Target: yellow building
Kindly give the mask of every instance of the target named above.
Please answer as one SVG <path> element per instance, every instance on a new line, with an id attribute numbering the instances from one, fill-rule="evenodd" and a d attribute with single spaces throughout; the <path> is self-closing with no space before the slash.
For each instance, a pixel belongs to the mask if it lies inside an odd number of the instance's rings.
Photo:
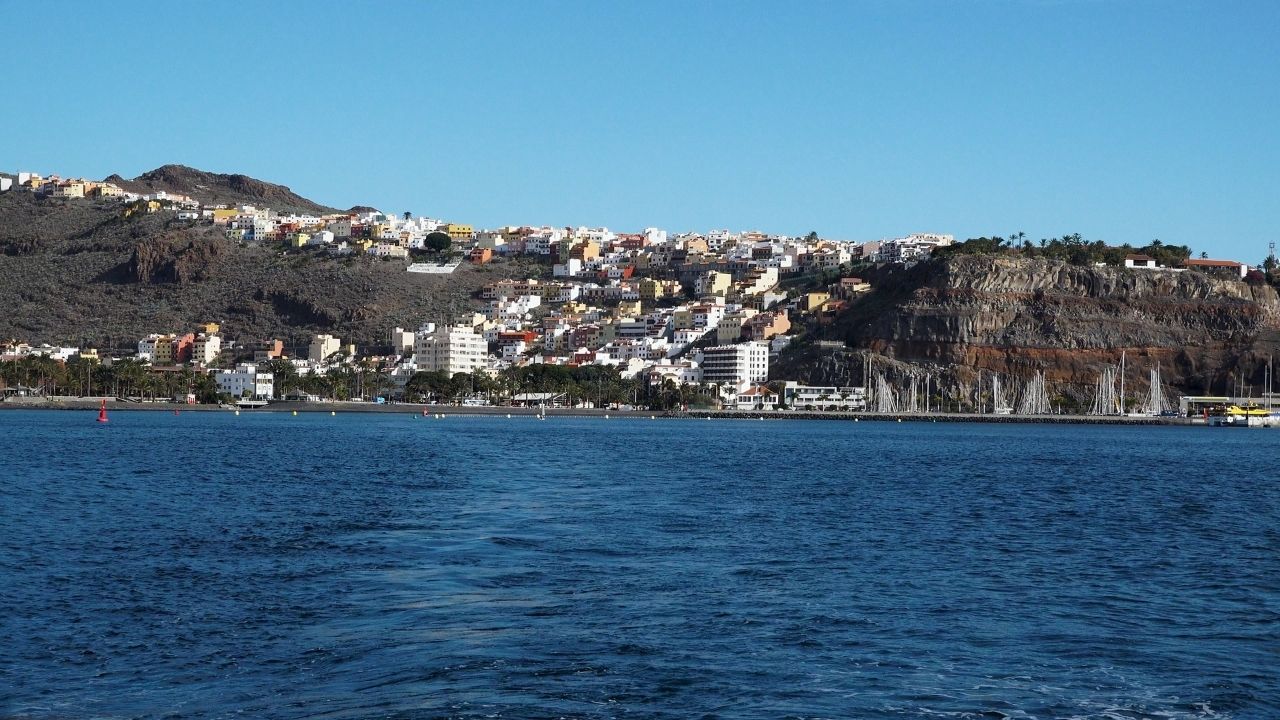
<path id="1" fill-rule="evenodd" d="M 660 282 L 651 278 L 643 278 L 638 285 L 638 290 L 641 301 L 645 303 L 652 303 L 663 296 L 663 288 Z"/>
<path id="2" fill-rule="evenodd" d="M 174 364 L 175 353 L 177 344 L 177 340 L 176 336 L 170 334 L 161 336 L 156 339 L 154 354 L 152 360 L 153 365 L 162 366 Z"/>
<path id="3" fill-rule="evenodd" d="M 97 197 L 118 197 L 123 195 L 124 191 L 119 187 L 110 183 L 100 183 L 95 186 L 90 194 Z"/>
<path id="4" fill-rule="evenodd" d="M 468 240 L 472 238 L 474 234 L 474 229 L 469 225 L 451 223 L 445 226 L 444 231 L 454 240 Z"/>
<path id="5" fill-rule="evenodd" d="M 224 225 L 229 223 L 236 218 L 239 213 L 239 211 L 235 209 L 216 209 L 212 211 L 213 215 L 213 221 L 215 225 Z"/>
<path id="6" fill-rule="evenodd" d="M 208 322 L 198 326 L 200 331 L 207 335 L 216 334 L 220 331 L 220 323 Z"/>
<path id="7" fill-rule="evenodd" d="M 709 271 L 699 279 L 696 288 L 701 295 L 723 295 L 727 293 L 731 287 L 733 279 L 731 274 L 722 272 L 713 271 Z"/>
<path id="8" fill-rule="evenodd" d="M 585 262 L 591 260 L 599 258 L 600 254 L 600 245 L 593 241 L 587 240 L 573 245 L 570 250 L 569 257 L 573 259 L 577 259 Z"/>
<path id="9" fill-rule="evenodd" d="M 802 309 L 807 312 L 812 312 L 818 309 L 830 299 L 830 295 L 825 292 L 810 292 L 803 297 L 800 304 Z"/>
<path id="10" fill-rule="evenodd" d="M 642 302 L 652 303 L 663 298 L 676 296 L 681 292 L 682 288 L 678 281 L 670 280 L 658 280 L 651 278 L 643 278 L 638 285 L 638 291 Z"/>
<path id="11" fill-rule="evenodd" d="M 617 307 L 616 316 L 620 318 L 629 318 L 639 316 L 642 312 L 642 305 L 640 301 L 621 301 Z"/>
<path id="12" fill-rule="evenodd" d="M 85 198 L 85 185 L 79 182 L 69 181 L 55 185 L 52 193 L 54 197 L 75 198 Z"/>
<path id="13" fill-rule="evenodd" d="M 290 233 L 288 237 L 288 243 L 291 247 L 300 248 L 307 245 L 311 237 L 308 233 L 302 232 L 295 233 Z"/>

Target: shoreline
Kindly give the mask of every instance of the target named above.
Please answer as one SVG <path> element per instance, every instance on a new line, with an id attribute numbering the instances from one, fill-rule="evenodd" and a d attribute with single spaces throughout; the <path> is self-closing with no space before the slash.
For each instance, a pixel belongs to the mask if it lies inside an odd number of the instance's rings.
<path id="1" fill-rule="evenodd" d="M 254 408 L 239 408 L 241 413 L 399 413 L 415 415 L 520 416 L 627 418 L 778 420 L 833 420 L 849 422 L 914 422 L 1165 426 L 1205 426 L 1199 418 L 1173 417 L 1063 415 L 1001 415 L 966 413 L 906 413 L 783 411 L 694 410 L 684 411 L 619 410 L 586 408 L 547 408 L 545 412 L 537 408 L 494 406 L 466 406 L 415 404 L 381 404 L 345 401 L 324 402 L 273 402 L 266 406 Z M 106 398 L 109 411 L 140 412 L 232 412 L 238 409 L 233 406 L 204 405 L 169 402 L 135 402 Z M 85 411 L 98 410 L 104 398 L 61 398 L 54 400 L 12 400 L 0 402 L 0 410 Z"/>

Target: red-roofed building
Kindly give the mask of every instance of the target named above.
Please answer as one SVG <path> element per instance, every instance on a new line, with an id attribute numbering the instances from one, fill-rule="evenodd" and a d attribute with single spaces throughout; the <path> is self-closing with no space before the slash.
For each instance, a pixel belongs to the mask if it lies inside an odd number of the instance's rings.
<path id="1" fill-rule="evenodd" d="M 735 397 L 735 407 L 739 410 L 772 410 L 777 408 L 779 395 L 764 385 L 753 385 L 738 393 Z"/>
<path id="2" fill-rule="evenodd" d="M 1234 261 L 1226 260 L 1204 259 L 1194 259 L 1190 258 L 1182 262 L 1183 267 L 1193 270 L 1207 271 L 1224 270 L 1236 273 L 1242 280 L 1248 272 L 1249 268 L 1247 265 Z"/>

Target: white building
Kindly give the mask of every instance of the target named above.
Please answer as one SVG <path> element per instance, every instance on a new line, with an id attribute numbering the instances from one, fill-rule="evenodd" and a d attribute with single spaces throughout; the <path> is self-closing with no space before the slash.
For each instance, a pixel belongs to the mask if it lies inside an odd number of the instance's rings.
<path id="1" fill-rule="evenodd" d="M 321 362 L 333 355 L 339 352 L 341 345 L 340 340 L 332 335 L 325 334 L 315 336 L 309 347 L 308 354 L 308 359 L 315 362 Z"/>
<path id="2" fill-rule="evenodd" d="M 801 385 L 793 381 L 789 381 L 784 384 L 782 401 L 790 408 L 800 410 L 843 411 L 866 411 L 866 400 L 864 388 L 860 387 L 812 386 Z"/>
<path id="3" fill-rule="evenodd" d="M 414 362 L 420 371 L 445 371 L 451 376 L 458 373 L 473 373 L 484 368 L 487 361 L 487 342 L 469 326 L 451 326 L 436 331 L 421 333 L 416 337 Z"/>
<path id="4" fill-rule="evenodd" d="M 7 178 L 0 178 L 0 192 L 4 192 L 10 190 L 13 184 L 13 179 L 5 177 Z"/>
<path id="5" fill-rule="evenodd" d="M 910 263 L 928 256 L 935 248 L 948 246 L 954 243 L 954 236 L 948 234 L 926 233 L 916 233 L 903 238 L 898 238 L 881 243 L 877 252 L 876 258 L 878 262 L 901 263 Z"/>
<path id="6" fill-rule="evenodd" d="M 208 365 L 216 358 L 221 351 L 221 340 L 220 335 L 200 333 L 196 338 L 193 344 L 193 348 L 191 357 L 191 361 L 203 365 Z"/>
<path id="7" fill-rule="evenodd" d="M 733 400 L 733 408 L 739 410 L 773 410 L 777 408 L 779 398 L 777 394 L 764 385 L 750 385 L 736 394 Z"/>
<path id="8" fill-rule="evenodd" d="M 212 372 L 220 393 L 226 393 L 236 398 L 247 397 L 254 399 L 268 399 L 272 397 L 274 389 L 273 375 L 269 373 L 258 372 L 256 365 L 251 363 L 243 363 L 237 365 L 234 370 L 224 370 Z"/>
<path id="9" fill-rule="evenodd" d="M 703 381 L 703 371 L 696 362 L 685 360 L 678 361 L 662 361 L 654 364 L 646 369 L 649 383 L 654 386 L 662 386 L 668 379 L 678 385 L 687 384 L 697 384 Z"/>
<path id="10" fill-rule="evenodd" d="M 395 353 L 400 354 L 413 353 L 415 342 L 415 333 L 412 331 L 407 331 L 399 327 L 393 329 L 391 337 L 393 349 Z"/>
<path id="11" fill-rule="evenodd" d="M 704 382 L 741 386 L 746 384 L 763 382 L 767 379 L 769 366 L 769 352 L 767 344 L 758 342 L 747 342 L 741 344 L 710 347 L 703 350 L 701 364 Z"/>
<path id="12" fill-rule="evenodd" d="M 150 361 L 154 359 L 156 350 L 157 343 L 163 336 L 153 333 L 140 340 L 137 345 L 137 357 L 143 360 Z"/>

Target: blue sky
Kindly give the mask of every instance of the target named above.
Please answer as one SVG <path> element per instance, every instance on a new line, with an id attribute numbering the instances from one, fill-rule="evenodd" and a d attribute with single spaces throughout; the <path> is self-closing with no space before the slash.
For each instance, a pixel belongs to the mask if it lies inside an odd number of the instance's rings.
<path id="1" fill-rule="evenodd" d="M 762 3 L 744 2 L 376 2 L 41 3 L 0 0 L 9 63 L 0 80 L 8 116 L 0 141 L 0 167 L 99 177 L 115 172 L 130 177 L 170 161 L 279 182 L 317 201 L 340 207 L 363 204 L 489 226 L 513 223 L 706 230 L 721 227 L 868 239 L 916 231 L 952 232 L 961 237 L 1022 231 L 1033 238 L 1079 232 L 1092 239 L 1141 244 L 1154 238 L 1256 263 L 1280 230 L 1276 167 L 1280 167 L 1280 2 L 1035 1 Z"/>

